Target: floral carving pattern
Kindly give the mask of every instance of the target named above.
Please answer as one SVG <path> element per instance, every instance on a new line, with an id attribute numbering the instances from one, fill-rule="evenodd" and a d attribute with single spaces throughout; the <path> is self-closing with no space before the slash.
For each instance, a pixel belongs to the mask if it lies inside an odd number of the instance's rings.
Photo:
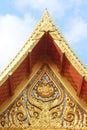
<path id="1" fill-rule="evenodd" d="M 37 73 L 33 78 L 28 85 L 14 102 L 0 117 L 0 126 L 1 128 L 8 127 L 33 127 L 48 128 L 53 127 L 58 128 L 62 127 L 67 128 L 74 128 L 81 127 L 83 130 L 83 128 L 86 130 L 87 126 L 87 114 L 83 110 L 75 101 L 69 94 L 56 76 L 53 72 L 48 65 L 43 65 Z"/>

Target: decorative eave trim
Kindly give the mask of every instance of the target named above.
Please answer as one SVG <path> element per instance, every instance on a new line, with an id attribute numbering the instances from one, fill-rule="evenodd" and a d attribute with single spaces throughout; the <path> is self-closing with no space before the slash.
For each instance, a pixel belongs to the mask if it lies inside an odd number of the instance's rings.
<path id="1" fill-rule="evenodd" d="M 87 71 L 85 66 L 84 66 L 76 55 L 71 48 L 67 43 L 63 36 L 62 36 L 60 32 L 59 34 L 59 29 L 58 31 L 53 33 L 51 31 L 50 34 L 55 42 L 62 51 L 64 53 L 65 53 L 66 56 L 70 62 L 80 74 L 80 75 L 84 76 L 87 81 Z"/>
<path id="2" fill-rule="evenodd" d="M 37 26 L 33 33 L 32 34 L 23 47 L 15 57 L 12 61 L 4 70 L 0 75 L 0 87 L 9 76 L 9 74 L 12 75 L 13 73 L 22 62 L 28 54 L 28 52 L 31 52 L 32 50 L 36 45 L 45 32 L 49 32 L 55 42 L 61 50 L 66 55 L 70 62 L 82 76 L 84 76 L 87 82 L 87 70 L 84 66 L 76 56 L 67 43 L 57 27 L 56 27 L 47 10 L 45 10 L 44 14 Z"/>

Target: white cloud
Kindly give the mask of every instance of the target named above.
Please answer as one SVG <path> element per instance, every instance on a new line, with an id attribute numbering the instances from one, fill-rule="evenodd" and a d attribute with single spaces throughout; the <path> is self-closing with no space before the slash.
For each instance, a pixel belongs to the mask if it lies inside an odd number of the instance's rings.
<path id="1" fill-rule="evenodd" d="M 85 0 L 83 3 L 83 0 L 26 0 L 22 1 L 20 0 L 17 0 L 13 1 L 13 2 L 18 10 L 23 11 L 27 10 L 28 8 L 32 8 L 37 10 L 42 11 L 46 8 L 48 9 L 50 13 L 56 15 L 58 17 L 60 17 L 66 15 L 67 11 L 71 9 L 72 7 L 74 12 L 74 10 L 78 10 L 78 8 L 79 8 L 83 5 L 87 5 L 87 3 Z"/>
<path id="2" fill-rule="evenodd" d="M 22 46 L 28 37 L 29 33 L 30 34 L 35 23 L 35 21 L 30 15 L 26 14 L 23 19 L 16 16 L 14 16 L 10 15 L 0 16 L 0 71 L 9 63 L 12 58 L 13 60 L 13 58 Z"/>
<path id="3" fill-rule="evenodd" d="M 87 22 L 84 20 L 80 18 L 77 18 L 76 16 L 76 18 L 69 20 L 66 26 L 67 28 L 64 35 L 65 35 L 66 38 L 69 44 L 71 44 L 71 46 L 76 54 L 81 60 L 84 65 L 87 66 L 87 59 L 86 61 L 87 55 Z"/>
<path id="4" fill-rule="evenodd" d="M 67 24 L 67 32 L 65 32 L 65 35 L 69 42 L 73 43 L 71 44 L 78 43 L 83 40 L 87 40 L 87 22 L 86 22 L 80 18 L 77 18 L 76 16 L 76 18 L 69 20 Z"/>
<path id="5" fill-rule="evenodd" d="M 60 17 L 64 15 L 66 9 L 67 11 L 68 6 L 69 7 L 68 5 L 70 4 L 66 4 L 68 3 L 63 0 L 24 0 L 22 3 L 21 0 L 16 0 L 14 1 L 13 1 L 17 9 L 23 12 L 24 11 L 28 8 L 32 8 L 40 11 L 44 11 L 46 7 L 50 13 L 56 15 L 58 16 L 56 17 Z"/>
<path id="6" fill-rule="evenodd" d="M 86 5 L 87 5 L 87 1 L 79 0 L 21 0 L 11 0 L 12 6 L 16 5 L 12 8 L 15 8 L 17 13 L 21 14 L 20 13 L 25 16 L 23 17 L 25 18 L 21 18 L 17 16 L 13 16 L 9 14 L 4 16 L 0 16 L 0 71 L 5 67 L 18 51 L 22 46 L 28 37 L 28 36 L 31 32 L 32 29 L 36 22 L 35 21 L 29 14 L 24 15 L 24 14 L 26 12 L 28 12 L 34 15 L 33 10 L 34 12 L 36 11 L 35 15 L 37 15 L 38 11 L 43 11 L 46 7 L 50 13 L 58 19 L 61 17 L 62 19 L 58 21 L 60 22 L 64 20 L 64 25 L 59 24 L 66 27 L 65 34 L 64 34 L 66 38 L 69 42 L 73 44 L 75 43 L 79 44 L 83 39 L 87 40 L 87 22 L 82 19 L 81 16 L 79 18 L 79 11 L 80 13 L 83 5 L 84 8 L 83 4 Z M 65 22 L 68 21 L 68 23 Z M 30 11 L 31 10 L 33 11 Z M 85 46 L 86 48 L 86 45 Z"/>

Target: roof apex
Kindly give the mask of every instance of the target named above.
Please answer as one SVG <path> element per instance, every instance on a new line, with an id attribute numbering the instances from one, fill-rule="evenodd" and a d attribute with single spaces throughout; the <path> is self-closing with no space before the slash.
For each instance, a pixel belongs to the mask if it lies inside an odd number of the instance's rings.
<path id="1" fill-rule="evenodd" d="M 54 23 L 47 9 L 46 8 L 41 19 L 40 20 L 40 21 L 37 27 L 39 27 L 40 30 L 38 31 L 42 32 L 46 32 L 50 31 L 50 32 L 55 30 L 56 29 L 57 31 L 57 28 Z M 36 27 L 36 29 L 37 29 L 37 28 Z"/>
<path id="2" fill-rule="evenodd" d="M 9 73 L 11 73 L 12 74 L 22 62 L 28 53 L 32 51 L 32 49 L 36 46 L 38 42 L 45 32 L 49 32 L 52 37 L 54 41 L 58 46 L 61 50 L 61 51 L 65 53 L 66 57 L 68 58 L 71 63 L 82 76 L 85 76 L 86 81 L 87 79 L 87 73 L 86 69 L 83 64 L 82 64 L 78 58 L 74 53 L 67 43 L 59 30 L 54 23 L 47 9 L 45 9 L 44 13 L 38 24 L 32 34 L 22 48 L 18 53 L 16 56 L 0 75 L 0 85 L 9 77 Z"/>

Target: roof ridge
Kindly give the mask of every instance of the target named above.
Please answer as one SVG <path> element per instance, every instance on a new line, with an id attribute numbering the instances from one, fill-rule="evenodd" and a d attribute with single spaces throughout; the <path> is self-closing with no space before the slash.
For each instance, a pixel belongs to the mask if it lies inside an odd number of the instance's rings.
<path id="1" fill-rule="evenodd" d="M 47 10 L 46 8 L 45 10 L 42 17 L 38 23 L 36 27 L 33 32 L 24 45 L 21 49 L 13 59 L 8 65 L 0 74 L 0 85 L 3 83 L 1 83 L 4 78 L 9 76 L 9 75 L 13 73 L 14 69 L 13 71 L 13 67 L 16 65 L 17 67 L 19 65 L 18 62 L 20 59 L 23 59 L 24 54 L 30 52 L 32 49 L 36 44 L 40 38 L 44 33 L 46 31 L 49 31 L 50 25 L 49 27 L 44 25 L 48 24 L 49 19 L 50 20 L 50 24 L 53 24 L 53 22 L 48 11 Z M 15 69 L 17 68 L 16 66 Z M 45 30 L 44 29 L 45 27 Z M 21 61 L 22 63 L 22 60 Z"/>
<path id="2" fill-rule="evenodd" d="M 61 38 L 60 42 L 61 40 L 62 44 L 60 44 L 60 46 L 64 48 L 63 49 L 61 48 L 63 52 L 64 51 L 65 52 L 67 57 L 71 62 L 74 66 L 79 72 L 82 76 L 87 76 L 87 70 L 85 66 L 83 65 L 81 61 L 76 55 L 72 49 L 69 44 L 66 43 L 68 43 L 65 39 L 63 35 L 59 29 L 54 23 L 47 9 L 46 9 L 44 13 L 44 17 L 46 14 L 50 19 L 51 22 L 54 26 L 55 30 L 53 31 L 51 29 L 50 34 L 51 32 L 52 31 L 54 33 L 58 32 L 57 33 L 57 35 L 60 35 L 60 40 Z M 59 47 L 59 43 L 58 45 Z"/>
<path id="3" fill-rule="evenodd" d="M 63 52 L 65 52 L 67 57 L 71 62 L 74 66 L 79 72 L 82 76 L 86 76 L 87 73 L 86 68 L 82 63 L 78 57 L 76 55 L 70 46 L 61 33 L 59 29 L 58 29 L 56 33 L 55 31 L 53 35 L 53 33 L 50 33 L 52 37 L 53 37 L 55 42 L 60 48 Z M 79 67 L 80 65 L 80 69 Z M 59 36 L 61 37 L 58 37 Z"/>
<path id="4" fill-rule="evenodd" d="M 87 81 L 87 70 L 81 62 L 78 57 L 77 58 L 74 52 L 73 52 L 71 48 L 67 43 L 64 38 L 62 34 L 54 23 L 48 11 L 47 10 L 46 8 L 42 17 L 37 25 L 35 29 L 22 48 L 15 57 L 10 63 L 2 72 L 0 75 L 0 85 L 7 79 L 10 74 L 12 74 L 21 63 L 25 57 L 27 54 L 28 56 L 28 52 L 32 52 L 31 51 L 35 46 L 44 33 L 44 32 L 48 32 L 49 31 L 51 35 L 54 39 L 55 42 L 61 49 L 63 53 L 64 51 L 67 57 L 77 70 L 83 77 L 84 75 Z"/>

